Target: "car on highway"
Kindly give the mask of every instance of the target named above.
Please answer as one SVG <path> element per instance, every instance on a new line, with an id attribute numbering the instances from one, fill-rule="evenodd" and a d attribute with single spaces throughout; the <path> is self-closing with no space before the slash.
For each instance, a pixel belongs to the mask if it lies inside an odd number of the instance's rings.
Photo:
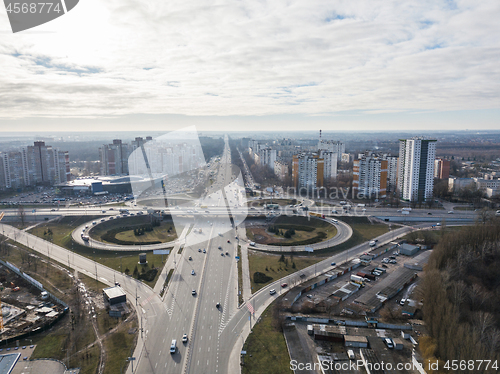
<path id="1" fill-rule="evenodd" d="M 271 289 L 270 291 L 270 295 L 272 295 L 276 294 L 276 290 L 275 289 Z"/>
<path id="2" fill-rule="evenodd" d="M 187 343 L 188 339 L 187 334 L 183 334 L 182 338 L 182 342 L 185 343 Z"/>
<path id="3" fill-rule="evenodd" d="M 177 350 L 177 345 L 176 345 L 177 343 L 175 339 L 173 339 L 170 347 L 170 352 L 171 354 L 175 354 Z"/>
<path id="4" fill-rule="evenodd" d="M 193 288 L 192 293 L 193 296 L 196 295 L 196 289 L 195 291 Z"/>
<path id="5" fill-rule="evenodd" d="M 222 250 L 222 247 L 220 246 L 217 247 L 219 248 L 217 249 Z"/>
<path id="6" fill-rule="evenodd" d="M 200 249 L 199 247 L 198 252 L 201 252 L 201 248 Z"/>
<path id="7" fill-rule="evenodd" d="M 192 261 L 192 257 L 190 255 L 188 259 L 188 260 Z"/>
<path id="8" fill-rule="evenodd" d="M 219 309 L 220 309 L 221 306 L 219 302 L 216 303 L 216 308 Z"/>
<path id="9" fill-rule="evenodd" d="M 283 288 L 285 288 L 289 285 L 286 283 L 282 283 L 281 286 Z"/>
<path id="10" fill-rule="evenodd" d="M 195 271 L 193 270 L 191 270 L 191 275 L 195 275 Z"/>
<path id="11" fill-rule="evenodd" d="M 331 266 L 335 266 L 336 264 L 337 263 L 333 262 L 332 261 Z"/>
<path id="12" fill-rule="evenodd" d="M 203 253 L 206 253 L 206 249 L 203 249 Z"/>
<path id="13" fill-rule="evenodd" d="M 452 211 L 448 211 L 447 215 L 448 214 L 454 214 L 454 212 Z"/>
<path id="14" fill-rule="evenodd" d="M 224 253 L 221 252 L 221 256 L 224 257 Z"/>
<path id="15" fill-rule="evenodd" d="M 230 243 L 230 240 L 228 238 L 227 243 Z"/>

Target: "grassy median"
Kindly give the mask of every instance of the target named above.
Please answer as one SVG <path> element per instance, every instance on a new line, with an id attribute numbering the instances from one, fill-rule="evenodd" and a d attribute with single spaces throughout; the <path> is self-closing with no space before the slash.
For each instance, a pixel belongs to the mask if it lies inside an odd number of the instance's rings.
<path id="1" fill-rule="evenodd" d="M 290 369 L 290 358 L 283 333 L 282 334 L 279 322 L 275 320 L 276 313 L 272 310 L 277 307 L 277 303 L 273 302 L 264 312 L 261 316 L 258 323 L 253 327 L 252 332 L 247 339 L 242 349 L 248 353 L 243 356 L 242 374 L 289 374 L 293 373 Z"/>

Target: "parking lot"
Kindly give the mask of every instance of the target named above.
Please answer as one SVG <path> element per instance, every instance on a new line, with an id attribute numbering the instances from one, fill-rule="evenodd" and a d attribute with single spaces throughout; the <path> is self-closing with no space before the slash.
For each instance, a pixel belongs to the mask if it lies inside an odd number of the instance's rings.
<path id="1" fill-rule="evenodd" d="M 311 309 L 319 313 L 323 312 L 331 316 L 335 315 L 362 316 L 371 310 L 376 311 L 385 297 L 388 301 L 392 298 L 401 299 L 407 286 L 413 282 L 420 271 L 404 267 L 405 264 L 413 264 L 417 261 L 426 262 L 430 251 L 421 251 L 414 256 L 395 255 L 393 251 L 387 252 L 372 260 L 369 266 L 361 266 L 350 272 L 305 293 L 294 303 L 294 310 L 306 312 Z M 335 292 L 352 280 L 351 276 L 360 272 L 365 273 L 370 273 L 376 268 L 382 269 L 386 272 L 377 272 L 374 280 L 365 280 L 364 285 L 345 300 L 340 302 L 332 297 Z M 329 276 L 328 272 L 317 278 Z"/>

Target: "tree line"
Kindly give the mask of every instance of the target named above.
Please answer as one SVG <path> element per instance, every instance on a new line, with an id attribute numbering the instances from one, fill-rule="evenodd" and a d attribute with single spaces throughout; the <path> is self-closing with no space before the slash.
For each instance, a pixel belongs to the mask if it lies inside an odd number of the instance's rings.
<path id="1" fill-rule="evenodd" d="M 500 220 L 497 219 L 473 226 L 464 228 L 459 232 L 451 232 L 444 235 L 429 258 L 429 262 L 425 270 L 422 288 L 424 318 L 430 336 L 421 341 L 420 348 L 426 359 L 453 360 L 500 360 Z M 497 370 L 478 369 L 476 364 L 474 370 L 464 369 L 456 372 L 463 373 L 493 373 Z"/>

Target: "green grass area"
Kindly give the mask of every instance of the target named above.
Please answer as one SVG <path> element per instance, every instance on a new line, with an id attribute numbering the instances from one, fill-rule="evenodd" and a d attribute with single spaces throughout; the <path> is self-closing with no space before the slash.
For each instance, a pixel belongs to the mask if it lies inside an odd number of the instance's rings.
<path id="1" fill-rule="evenodd" d="M 135 236 L 134 229 L 150 226 L 151 222 L 150 217 L 143 215 L 104 221 L 89 229 L 89 235 L 96 240 L 108 243 L 114 243 L 114 237 L 120 241 L 126 241 L 143 244 L 160 242 L 164 243 L 177 239 L 177 235 L 175 225 L 171 219 L 161 221 L 159 226 L 153 226 L 151 231 L 146 231 L 143 235 Z M 110 233 L 113 233 L 112 238 L 108 238 Z"/>
<path id="2" fill-rule="evenodd" d="M 98 313 L 97 318 L 97 325 L 100 336 L 108 332 L 119 325 L 121 321 L 121 319 L 112 317 L 104 310 L 102 310 Z"/>
<path id="3" fill-rule="evenodd" d="M 323 258 L 315 256 L 300 256 L 288 254 L 284 256 L 284 262 L 280 261 L 281 255 L 267 253 L 251 250 L 249 249 L 248 253 L 249 261 L 249 267 L 251 282 L 252 294 L 268 284 L 276 280 L 290 275 L 317 262 L 321 261 Z M 254 283 L 254 272 L 261 272 L 272 278 L 269 282 L 263 283 Z M 298 277 L 298 273 L 290 278 L 293 279 Z"/>
<path id="4" fill-rule="evenodd" d="M 171 278 L 174 271 L 174 269 L 170 269 L 165 280 L 164 285 L 160 293 L 160 297 L 163 297 L 164 293 L 168 286 L 168 284 Z"/>
<path id="5" fill-rule="evenodd" d="M 116 234 L 115 237 L 120 240 L 126 241 L 139 242 L 154 242 L 159 241 L 163 243 L 175 240 L 177 236 L 174 229 L 168 232 L 168 227 L 153 227 L 153 231 L 148 232 L 144 232 L 144 235 L 136 236 L 133 229 L 124 231 Z"/>
<path id="6" fill-rule="evenodd" d="M 243 348 L 247 353 L 243 358 L 244 364 L 241 369 L 242 374 L 289 374 L 293 373 L 290 369 L 290 358 L 283 333 L 277 328 L 278 322 L 273 320 L 273 309 L 277 307 L 276 302 L 273 302 L 264 312 L 261 316 L 259 321 L 253 328 L 252 332 L 247 339 Z"/>
<path id="7" fill-rule="evenodd" d="M 59 360 L 63 362 L 70 367 L 80 367 L 83 373 L 94 373 L 97 367 L 99 360 L 100 352 L 98 347 L 93 347 L 89 349 L 84 348 L 95 341 L 95 334 L 90 321 L 85 316 L 72 330 L 69 326 L 69 315 L 48 331 L 35 335 L 31 339 L 30 343 L 37 344 L 31 358 L 51 358 Z"/>
<path id="8" fill-rule="evenodd" d="M 65 332 L 60 330 L 50 334 L 46 334 L 42 337 L 41 335 L 33 337 L 33 343 L 37 345 L 31 357 L 32 358 L 53 358 L 61 360 L 65 359 L 65 352 L 62 351 L 68 336 Z"/>
<path id="9" fill-rule="evenodd" d="M 135 319 L 122 325 L 114 332 L 105 339 L 104 342 L 107 354 L 104 372 L 106 374 L 112 374 L 122 372 L 123 367 L 123 373 L 127 363 L 126 359 L 132 355 L 132 351 L 135 344 L 135 339 L 137 335 L 137 332 L 130 334 L 129 331 L 137 327 L 137 320 Z"/>
<path id="10" fill-rule="evenodd" d="M 337 234 L 337 230 L 335 226 L 329 223 L 319 219 L 314 218 L 291 216 L 280 216 L 268 227 L 247 227 L 246 232 L 249 239 L 260 244 L 273 245 L 284 245 L 288 246 L 297 245 L 307 245 L 331 239 Z M 295 230 L 295 234 L 288 238 L 284 237 L 285 232 L 290 229 Z M 281 230 L 279 234 L 273 232 L 269 232 L 269 228 Z"/>
<path id="11" fill-rule="evenodd" d="M 366 241 L 368 241 L 389 231 L 388 225 L 382 224 L 371 224 L 367 217 L 357 217 L 343 216 L 334 218 L 341 220 L 351 226 L 353 233 L 351 237 L 345 242 L 339 245 L 315 251 L 315 254 L 320 255 L 331 255 L 342 252 Z"/>
<path id="12" fill-rule="evenodd" d="M 411 243 L 429 245 L 433 244 L 437 244 L 443 235 L 452 232 L 458 232 L 464 227 L 460 226 L 441 226 L 434 229 L 414 231 L 401 238 Z"/>
<path id="13" fill-rule="evenodd" d="M 8 239 L 7 242 L 15 247 L 6 246 L 7 250 L 2 253 L 2 259 L 11 263 L 32 277 L 44 284 L 45 289 L 64 301 L 67 302 L 69 293 L 73 284 L 71 279 L 66 272 L 52 266 L 53 261 L 46 263 L 47 257 L 21 244 L 14 242 Z M 38 258 L 27 255 L 32 253 L 38 257 Z M 62 267 L 68 268 L 63 265 Z"/>
<path id="14" fill-rule="evenodd" d="M 243 284 L 242 277 L 243 276 L 242 271 L 242 260 L 241 249 L 241 245 L 238 245 L 237 255 L 239 258 L 237 266 L 238 266 L 238 304 L 240 305 L 244 302 L 243 295 L 243 291 L 242 293 L 243 288 Z"/>
<path id="15" fill-rule="evenodd" d="M 60 223 L 50 222 L 32 229 L 30 232 L 35 235 L 47 240 L 51 239 L 56 244 L 111 268 L 124 273 L 128 269 L 130 275 L 133 275 L 136 265 L 140 273 L 143 267 L 147 270 L 153 266 L 159 269 L 154 281 L 143 281 L 150 286 L 153 287 L 163 267 L 162 258 L 165 263 L 167 256 L 155 255 L 151 252 L 147 252 L 146 258 L 148 265 L 138 265 L 139 260 L 138 255 L 142 252 L 139 245 L 138 251 L 131 252 L 107 251 L 95 249 L 72 242 L 71 233 L 74 228 L 82 223 L 78 218 L 70 217 L 65 217 Z M 52 236 L 47 234 L 49 228 L 52 232 Z M 90 218 L 86 216 L 86 221 Z"/>

